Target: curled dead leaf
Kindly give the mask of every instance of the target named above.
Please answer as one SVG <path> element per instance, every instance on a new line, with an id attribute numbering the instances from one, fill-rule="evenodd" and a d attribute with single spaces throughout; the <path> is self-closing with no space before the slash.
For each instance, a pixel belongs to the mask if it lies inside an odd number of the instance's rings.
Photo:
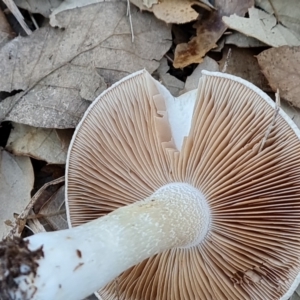
<path id="1" fill-rule="evenodd" d="M 254 4 L 253 0 L 240 1 L 236 0 L 231 1 L 221 0 L 216 0 L 215 3 L 216 10 L 209 12 L 203 16 L 200 20 L 196 22 L 195 26 L 197 30 L 197 36 L 193 38 L 190 42 L 177 45 L 175 51 L 174 68 L 182 68 L 194 63 L 200 63 L 207 52 L 217 47 L 217 42 L 228 27 L 223 22 L 221 17 L 233 14 L 244 16 L 248 9 L 250 7 Z"/>
<path id="2" fill-rule="evenodd" d="M 296 107 L 300 107 L 300 84 L 299 86 L 300 78 L 300 46 L 291 47 L 287 46 L 283 46 L 281 47 L 268 49 L 260 53 L 257 57 L 261 70 L 267 79 L 273 91 L 279 88 L 281 97 L 290 102 Z"/>

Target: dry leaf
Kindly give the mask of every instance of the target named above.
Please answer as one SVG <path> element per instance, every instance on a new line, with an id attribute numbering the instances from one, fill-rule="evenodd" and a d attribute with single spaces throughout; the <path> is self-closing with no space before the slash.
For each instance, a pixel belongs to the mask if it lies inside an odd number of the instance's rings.
<path id="1" fill-rule="evenodd" d="M 59 190 L 54 193 L 40 210 L 39 209 L 38 215 L 43 215 L 46 222 L 50 225 L 52 230 L 58 230 L 67 229 L 68 227 L 67 219 L 66 215 L 65 206 L 65 186 L 61 186 Z"/>
<path id="2" fill-rule="evenodd" d="M 19 37 L 8 43 L 0 50 L 0 58 L 3 70 L 0 74 L 0 86 L 3 91 L 22 90 L 26 91 L 6 99 L 0 103 L 0 118 L 39 127 L 58 128 L 72 128 L 77 124 L 89 104 L 86 100 L 92 100 L 106 87 L 128 74 L 145 67 L 151 73 L 160 66 L 158 62 L 171 45 L 171 37 L 170 28 L 147 13 L 140 13 L 136 9 L 131 11 L 133 23 L 135 30 L 135 42 L 131 43 L 131 36 L 130 25 L 126 16 L 126 2 L 105 2 L 62 12 L 56 16 L 57 21 L 66 30 L 55 29 L 48 26 L 36 31 L 29 37 L 25 38 Z M 104 77 L 105 83 L 102 78 L 98 74 Z"/>
<path id="3" fill-rule="evenodd" d="M 300 84 L 299 86 L 300 78 L 300 46 L 291 47 L 287 46 L 283 46 L 278 48 L 272 48 L 264 51 L 257 56 L 258 62 L 261 69 L 263 73 L 266 77 L 274 92 L 279 88 L 280 92 L 280 97 L 286 100 L 291 102 L 295 106 L 300 107 Z"/>
<path id="4" fill-rule="evenodd" d="M 235 32 L 231 34 L 226 36 L 225 40 L 225 44 L 231 44 L 241 48 L 248 48 L 260 47 L 264 47 L 268 46 L 264 43 L 254 38 L 250 37 L 238 32 Z"/>
<path id="5" fill-rule="evenodd" d="M 271 92 L 270 88 L 266 79 L 261 72 L 260 68 L 255 57 L 255 52 L 251 49 L 244 49 L 238 48 L 234 46 L 225 46 L 222 59 L 219 61 L 220 69 L 223 70 L 225 62 L 227 62 L 227 64 L 225 72 L 233 75 L 238 76 L 252 83 L 260 88 L 266 92 Z M 228 59 L 228 52 L 230 48 L 231 54 Z"/>
<path id="6" fill-rule="evenodd" d="M 284 45 L 288 45 L 293 46 L 300 45 L 300 35 L 298 35 L 292 31 L 280 24 L 278 25 L 275 17 L 259 9 L 253 7 L 249 9 L 249 18 L 245 18 L 234 15 L 227 17 L 223 17 L 224 23 L 230 28 L 240 32 L 244 34 L 255 38 L 270 46 L 276 47 Z"/>
<path id="7" fill-rule="evenodd" d="M 15 36 L 15 35 L 5 16 L 5 15 L 1 9 L 0 10 L 0 48 L 4 45 Z"/>
<path id="8" fill-rule="evenodd" d="M 0 104 L 0 119 L 4 119 L 31 125 L 36 127 L 53 128 L 70 128 L 75 127 L 90 104 L 90 101 L 94 100 L 107 86 L 103 78 L 99 75 L 95 69 L 80 66 L 71 64 L 67 64 L 46 77 L 37 83 L 33 88 L 5 99 Z"/>
<path id="9" fill-rule="evenodd" d="M 255 5 L 261 8 L 270 14 L 272 14 L 276 17 L 277 21 L 297 34 L 300 35 L 300 9 L 299 0 L 291 0 L 287 1 L 277 0 L 255 0 Z"/>
<path id="10" fill-rule="evenodd" d="M 6 149 L 16 155 L 29 156 L 39 160 L 43 160 L 50 164 L 65 164 L 68 150 L 68 147 L 72 137 L 69 130 L 64 130 L 46 129 L 33 127 L 26 125 L 15 123 L 13 123 L 13 129 L 11 132 L 8 140 Z M 57 131 L 60 131 L 60 137 L 58 136 Z M 63 142 L 60 140 L 63 139 Z"/>
<path id="11" fill-rule="evenodd" d="M 30 193 L 33 187 L 34 179 L 34 175 L 32 165 L 29 157 L 18 157 L 11 154 L 6 151 L 2 150 L 0 152 L 0 208 L 0 237 L 5 236 L 11 229 L 14 223 L 14 214 L 20 214 L 22 211 L 30 201 Z"/>
<path id="12" fill-rule="evenodd" d="M 49 17 L 53 10 L 59 6 L 64 0 L 49 0 L 45 1 L 37 0 L 14 0 L 17 6 L 28 11 L 32 13 L 38 13 L 42 15 L 47 18 Z"/>
<path id="13" fill-rule="evenodd" d="M 198 14 L 193 8 L 193 6 L 201 7 L 207 10 L 215 9 L 208 0 L 167 0 L 156 2 L 158 3 L 153 5 L 154 1 L 151 2 L 143 0 L 129 0 L 134 4 L 142 10 L 147 10 L 153 12 L 155 16 L 159 19 L 164 21 L 167 23 L 173 23 L 178 24 L 187 23 L 197 19 Z"/>
<path id="14" fill-rule="evenodd" d="M 207 56 L 206 55 L 202 63 L 199 64 L 190 76 L 188 76 L 186 81 L 184 89 L 181 93 L 184 93 L 192 90 L 197 88 L 198 86 L 199 80 L 202 76 L 202 70 L 213 71 L 211 72 L 217 71 L 215 72 L 219 71 L 219 66 L 217 62 L 211 58 Z"/>
<path id="15" fill-rule="evenodd" d="M 203 16 L 200 20 L 196 22 L 195 26 L 197 30 L 197 36 L 187 43 L 177 45 L 175 51 L 174 68 L 182 68 L 194 63 L 200 63 L 207 52 L 217 47 L 217 42 L 227 28 L 222 19 L 223 16 L 228 16 L 235 13 L 242 16 L 247 12 L 248 8 L 254 4 L 254 0 L 247 0 L 243 1 L 235 0 L 230 1 L 224 0 L 216 0 L 215 3 L 216 11 L 212 11 Z"/>
<path id="16" fill-rule="evenodd" d="M 160 61 L 160 65 L 157 71 L 157 72 L 159 76 L 159 80 L 170 92 L 173 96 L 178 96 L 180 90 L 182 90 L 184 86 L 184 83 L 180 80 L 173 76 L 168 73 L 169 69 L 169 66 L 166 58 L 164 58 Z"/>

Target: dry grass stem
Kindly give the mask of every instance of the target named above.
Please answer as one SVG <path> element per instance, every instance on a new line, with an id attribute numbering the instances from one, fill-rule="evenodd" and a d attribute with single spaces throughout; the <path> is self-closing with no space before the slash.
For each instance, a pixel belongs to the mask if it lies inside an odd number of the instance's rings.
<path id="1" fill-rule="evenodd" d="M 37 200 L 38 200 L 40 196 L 44 191 L 45 189 L 52 185 L 55 185 L 64 181 L 66 176 L 62 176 L 62 177 L 47 183 L 41 188 L 37 191 L 35 195 L 33 196 L 28 204 L 22 212 L 18 215 L 16 219 L 15 224 L 8 234 L 7 233 L 6 237 L 11 237 L 15 235 L 20 235 L 26 223 L 24 220 L 28 219 L 29 214 Z M 20 224 L 24 224 L 21 227 Z"/>
<path id="2" fill-rule="evenodd" d="M 225 73 L 227 69 L 229 61 L 231 57 L 231 48 L 229 48 L 225 62 L 222 70 L 222 73 Z"/>
<path id="3" fill-rule="evenodd" d="M 15 17 L 19 23 L 26 33 L 28 35 L 30 35 L 32 32 L 24 20 L 24 18 L 23 16 L 16 5 L 13 0 L 3 0 L 3 1 L 7 7 Z"/>
<path id="4" fill-rule="evenodd" d="M 134 33 L 133 29 L 132 20 L 130 6 L 130 0 L 127 0 L 127 15 L 129 19 L 130 26 L 132 39 L 132 44 L 134 41 Z"/>

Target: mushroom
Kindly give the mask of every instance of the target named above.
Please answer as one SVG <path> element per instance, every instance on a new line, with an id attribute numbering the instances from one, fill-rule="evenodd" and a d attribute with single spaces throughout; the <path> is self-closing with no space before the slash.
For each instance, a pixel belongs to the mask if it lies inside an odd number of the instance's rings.
<path id="1" fill-rule="evenodd" d="M 169 300 L 189 299 L 272 300 L 287 300 L 300 282 L 300 154 L 300 131 L 281 109 L 273 126 L 269 132 L 274 113 L 274 103 L 267 95 L 247 81 L 227 74 L 204 72 L 197 89 L 174 99 L 165 88 L 145 71 L 139 71 L 123 79 L 101 94 L 90 107 L 77 128 L 69 151 L 66 175 L 66 197 L 70 230 L 38 234 L 25 239 L 8 240 L 0 244 L 0 287 L 6 299 L 40 299 L 81 299 L 97 289 L 101 299 Z"/>

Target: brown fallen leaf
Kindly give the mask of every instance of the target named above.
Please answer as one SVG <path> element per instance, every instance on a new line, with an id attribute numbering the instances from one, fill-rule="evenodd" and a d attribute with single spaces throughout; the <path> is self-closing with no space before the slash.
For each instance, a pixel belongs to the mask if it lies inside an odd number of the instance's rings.
<path id="1" fill-rule="evenodd" d="M 230 28 L 240 32 L 248 36 L 254 37 L 264 43 L 273 47 L 276 47 L 284 45 L 288 45 L 293 46 L 300 45 L 300 35 L 299 35 L 280 24 L 277 24 L 277 20 L 274 16 L 263 11 L 259 9 L 253 7 L 249 9 L 249 18 L 244 18 L 237 15 L 232 15 L 229 17 L 223 17 L 224 23 Z"/>
<path id="2" fill-rule="evenodd" d="M 134 0 L 130 0 L 134 5 L 138 6 L 141 10 L 145 10 L 153 12 L 155 16 L 159 19 L 164 21 L 167 23 L 173 23 L 178 24 L 187 23 L 197 19 L 198 15 L 197 11 L 193 7 L 193 6 L 197 7 L 201 7 L 207 10 L 215 9 L 208 0 L 170 0 L 156 1 Z"/>
<path id="3" fill-rule="evenodd" d="M 1 69 L 0 76 L 0 86 L 2 91 L 23 90 L 25 91 L 0 102 L 0 118 L 38 127 L 57 128 L 70 128 L 75 127 L 89 104 L 88 100 L 92 100 L 105 88 L 126 75 L 140 69 L 145 68 L 151 73 L 159 67 L 158 62 L 171 45 L 171 35 L 170 28 L 150 14 L 142 13 L 132 9 L 132 19 L 135 30 L 135 40 L 132 44 L 130 25 L 126 16 L 127 7 L 125 2 L 104 2 L 61 12 L 55 17 L 64 30 L 47 26 L 36 31 L 30 36 L 25 38 L 19 37 L 8 43 L 0 50 Z"/>
<path id="4" fill-rule="evenodd" d="M 287 46 L 281 46 L 283 47 L 273 48 L 264 51 L 257 56 L 258 63 L 263 73 L 267 79 L 273 91 L 279 88 L 281 97 L 290 102 L 295 106 L 300 107 L 300 84 L 299 86 L 300 78 L 300 46 L 291 47 Z"/>
<path id="5" fill-rule="evenodd" d="M 29 157 L 21 157 L 15 156 L 3 150 L 0 150 L 0 221 L 0 238 L 4 237 L 11 229 L 14 223 L 15 223 L 14 214 L 20 214 L 30 201 L 30 193 L 33 187 L 34 177 L 33 168 Z"/>
<path id="6" fill-rule="evenodd" d="M 7 144 L 6 149 L 16 155 L 25 156 L 29 156 L 39 160 L 43 160 L 50 164 L 65 164 L 68 150 L 68 147 L 72 137 L 72 133 L 68 130 L 50 129 L 38 128 L 22 124 L 13 123 L 13 128 L 10 134 Z M 60 131 L 60 138 L 58 135 L 57 131 Z M 64 138 L 62 143 L 61 138 Z"/>
<path id="7" fill-rule="evenodd" d="M 61 186 L 55 193 L 53 193 L 49 199 L 42 207 L 38 212 L 38 216 L 42 216 L 45 221 L 49 224 L 52 230 L 58 230 L 67 229 L 68 227 L 67 218 L 65 208 L 65 186 Z"/>
<path id="8" fill-rule="evenodd" d="M 194 63 L 200 63 L 207 52 L 216 47 L 217 47 L 217 42 L 228 27 L 223 23 L 222 18 L 224 16 L 228 16 L 235 13 L 235 14 L 243 16 L 247 12 L 248 8 L 254 5 L 254 0 L 247 0 L 243 1 L 235 0 L 230 1 L 222 0 L 215 0 L 215 6 L 216 10 L 203 15 L 203 16 L 200 20 L 196 22 L 195 27 L 197 30 L 197 36 L 187 43 L 177 45 L 175 51 L 174 68 L 182 68 Z"/>
<path id="9" fill-rule="evenodd" d="M 222 70 L 226 62 L 226 68 L 225 72 L 233 75 L 238 76 L 252 83 L 257 86 L 261 89 L 266 92 L 271 92 L 271 90 L 266 79 L 262 73 L 255 57 L 255 53 L 253 49 L 244 49 L 233 46 L 226 45 L 224 49 L 222 58 L 219 62 L 220 68 Z M 228 59 L 228 52 L 230 48 L 231 54 Z"/>
<path id="10" fill-rule="evenodd" d="M 6 17 L 2 10 L 0 8 L 0 48 L 4 45 L 15 36 L 15 35 L 11 27 L 7 21 Z"/>

